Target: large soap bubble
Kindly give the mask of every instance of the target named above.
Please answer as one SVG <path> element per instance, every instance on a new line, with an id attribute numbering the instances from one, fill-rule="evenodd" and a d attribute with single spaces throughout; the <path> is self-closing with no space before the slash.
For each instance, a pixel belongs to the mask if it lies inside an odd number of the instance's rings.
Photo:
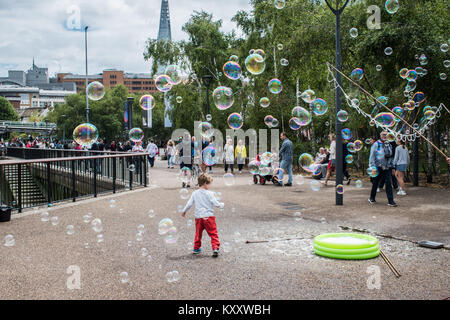
<path id="1" fill-rule="evenodd" d="M 237 113 L 234 113 L 230 114 L 227 120 L 228 126 L 232 129 L 236 130 L 241 128 L 242 127 L 244 122 L 242 117 L 241 114 Z"/>
<path id="2" fill-rule="evenodd" d="M 178 66 L 174 65 L 169 65 L 165 70 L 165 76 L 166 74 L 169 78 L 172 85 L 177 85 L 181 83 L 182 81 L 181 71 L 179 70 Z"/>
<path id="3" fill-rule="evenodd" d="M 95 82 L 90 83 L 87 88 L 87 94 L 89 99 L 92 100 L 97 101 L 103 98 L 104 97 L 106 92 L 104 87 L 103 84 L 97 81 L 93 81 Z"/>
<path id="4" fill-rule="evenodd" d="M 84 147 L 89 147 L 98 140 L 98 130 L 95 125 L 94 125 L 90 123 L 83 123 L 76 127 L 73 132 L 73 139 L 80 145 Z"/>
<path id="5" fill-rule="evenodd" d="M 312 117 L 309 111 L 302 107 L 298 107 L 300 106 L 293 108 L 292 112 L 292 116 L 298 118 L 299 122 L 301 126 L 305 126 L 310 124 L 312 120 Z"/>
<path id="6" fill-rule="evenodd" d="M 208 139 L 212 137 L 214 133 L 214 130 L 212 124 L 208 122 L 201 122 L 198 127 L 198 129 L 200 132 L 201 136 L 207 139 Z"/>
<path id="7" fill-rule="evenodd" d="M 280 80 L 275 78 L 275 79 L 270 80 L 268 84 L 269 90 L 272 94 L 279 94 L 282 90 L 282 84 Z"/>
<path id="8" fill-rule="evenodd" d="M 316 99 L 316 95 L 314 91 L 310 89 L 308 89 L 303 92 L 300 97 L 304 100 L 304 102 L 309 104 L 313 102 Z"/>
<path id="9" fill-rule="evenodd" d="M 220 86 L 214 90 L 213 95 L 213 100 L 217 108 L 221 110 L 225 110 L 229 108 L 233 105 L 234 101 L 234 97 L 233 94 L 232 89 L 224 86 Z"/>
<path id="10" fill-rule="evenodd" d="M 139 103 L 140 107 L 144 110 L 149 110 L 154 108 L 155 104 L 155 100 L 153 96 L 151 95 L 143 95 L 140 99 Z"/>
<path id="11" fill-rule="evenodd" d="M 171 90 L 173 85 L 172 82 L 171 78 L 167 75 L 160 75 L 156 77 L 155 81 L 155 85 L 158 91 L 165 93 Z"/>
<path id="12" fill-rule="evenodd" d="M 374 119 L 376 122 L 385 127 L 391 127 L 396 123 L 395 118 L 395 116 L 391 113 L 387 112 L 383 112 L 378 114 L 377 114 Z"/>
<path id="13" fill-rule="evenodd" d="M 240 65 L 236 62 L 232 61 L 229 61 L 223 65 L 223 71 L 226 77 L 232 80 L 237 80 L 241 77 L 242 73 L 242 70 Z"/>
<path id="14" fill-rule="evenodd" d="M 328 106 L 326 101 L 320 98 L 316 98 L 313 102 L 312 105 L 313 103 L 312 109 L 315 115 L 320 116 L 325 114 L 328 110 Z"/>
<path id="15" fill-rule="evenodd" d="M 258 54 L 251 54 L 246 58 L 245 63 L 245 65 L 248 71 L 249 72 L 254 75 L 258 75 L 263 73 L 265 69 L 265 62 L 263 57 Z"/>
<path id="16" fill-rule="evenodd" d="M 144 133 L 142 129 L 138 128 L 134 128 L 129 131 L 129 137 L 131 141 L 136 142 L 141 142 L 144 137 Z"/>

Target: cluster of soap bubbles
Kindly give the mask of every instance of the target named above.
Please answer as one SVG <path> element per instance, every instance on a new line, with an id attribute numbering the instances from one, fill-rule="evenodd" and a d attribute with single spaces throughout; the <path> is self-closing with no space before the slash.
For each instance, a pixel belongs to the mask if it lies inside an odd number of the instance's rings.
<path id="1" fill-rule="evenodd" d="M 178 238 L 178 234 L 177 229 L 174 225 L 172 219 L 168 218 L 164 218 L 159 222 L 158 227 L 158 234 L 164 236 L 165 243 L 168 244 L 174 244 L 177 242 Z"/>
<path id="2" fill-rule="evenodd" d="M 279 124 L 279 123 L 278 119 L 277 119 L 271 115 L 266 115 L 264 119 L 264 123 L 270 128 L 274 128 L 278 126 Z"/>

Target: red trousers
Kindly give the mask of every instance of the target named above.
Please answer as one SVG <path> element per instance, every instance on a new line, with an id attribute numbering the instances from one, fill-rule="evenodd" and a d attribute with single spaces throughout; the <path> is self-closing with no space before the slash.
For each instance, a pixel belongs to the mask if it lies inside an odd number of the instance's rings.
<path id="1" fill-rule="evenodd" d="M 211 239 L 211 245 L 213 250 L 219 249 L 220 245 L 215 219 L 215 215 L 210 217 L 206 218 L 195 219 L 196 232 L 194 245 L 194 249 L 198 249 L 201 248 L 201 242 L 203 231 L 206 230 Z"/>

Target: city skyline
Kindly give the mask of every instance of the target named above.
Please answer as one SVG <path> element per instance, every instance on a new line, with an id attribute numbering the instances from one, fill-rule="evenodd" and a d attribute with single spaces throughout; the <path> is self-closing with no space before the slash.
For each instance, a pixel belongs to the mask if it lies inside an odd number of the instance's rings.
<path id="1" fill-rule="evenodd" d="M 123 0 L 97 1 L 93 3 L 86 0 L 72 1 L 67 0 L 55 1 L 45 0 L 38 3 L 30 0 L 20 0 L 12 2 L 4 0 L 0 0 L 0 27 L 3 31 L 0 36 L 0 77 L 6 77 L 9 70 L 28 70 L 34 57 L 36 65 L 49 68 L 49 76 L 54 77 L 57 72 L 84 73 L 84 32 L 69 29 L 68 25 L 76 23 L 77 19 L 72 18 L 79 12 L 78 26 L 89 25 L 88 41 L 89 59 L 89 74 L 98 74 L 104 70 L 114 68 L 139 73 L 150 72 L 151 62 L 144 61 L 143 54 L 146 39 L 158 37 L 161 0 L 146 1 L 142 0 L 131 1 Z M 224 4 L 220 1 L 199 0 L 192 3 L 179 0 L 169 0 L 173 42 L 187 38 L 181 29 L 194 11 L 203 10 L 213 14 L 214 18 L 223 20 L 223 30 L 229 32 L 237 27 L 230 19 L 237 11 L 249 9 L 248 0 L 231 0 Z M 147 13 L 154 12 L 152 16 Z"/>

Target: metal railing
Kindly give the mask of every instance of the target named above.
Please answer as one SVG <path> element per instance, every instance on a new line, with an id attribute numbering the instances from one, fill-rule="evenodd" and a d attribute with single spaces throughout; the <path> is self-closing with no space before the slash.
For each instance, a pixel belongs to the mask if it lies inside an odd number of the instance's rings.
<path id="1" fill-rule="evenodd" d="M 30 122 L 10 121 L 0 121 L 0 133 L 11 132 L 17 131 L 20 132 L 42 132 L 51 133 L 57 131 L 57 125 L 53 123 Z"/>
<path id="2" fill-rule="evenodd" d="M 111 155 L 124 154 L 124 152 L 105 151 L 87 150 L 63 149 L 30 148 L 18 147 L 7 147 L 6 150 L 6 156 L 15 158 L 28 159 L 43 159 L 54 158 L 75 157 L 88 156 Z"/>
<path id="3" fill-rule="evenodd" d="M 54 158 L 34 160 L 8 160 L 0 161 L 0 202 L 15 209 L 20 213 L 22 209 L 69 200 L 75 201 L 79 198 L 91 196 L 97 197 L 98 194 L 110 192 L 114 193 L 120 190 L 147 187 L 147 153 L 121 153 L 107 155 Z"/>

